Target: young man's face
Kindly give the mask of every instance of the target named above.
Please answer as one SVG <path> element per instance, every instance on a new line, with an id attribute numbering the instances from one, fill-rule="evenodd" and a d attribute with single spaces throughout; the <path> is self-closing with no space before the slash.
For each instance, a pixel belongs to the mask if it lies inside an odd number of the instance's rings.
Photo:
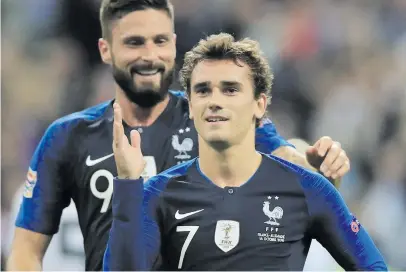
<path id="1" fill-rule="evenodd" d="M 237 144 L 243 141 L 249 132 L 255 133 L 255 128 L 256 118 L 260 118 L 264 115 L 266 108 L 266 97 L 264 93 L 257 99 L 254 98 L 254 87 L 250 67 L 246 64 L 240 61 L 236 64 L 233 60 L 204 60 L 197 64 L 191 75 L 190 110 L 191 116 L 194 120 L 195 126 L 201 138 L 211 144 L 216 144 L 226 147 Z"/>
<path id="2" fill-rule="evenodd" d="M 142 106 L 148 107 L 153 106 L 160 101 L 167 95 L 169 87 L 173 80 L 176 52 L 175 42 L 176 38 L 173 27 L 173 23 L 169 15 L 165 11 L 150 9 L 135 11 L 112 23 L 111 30 L 111 42 L 101 39 L 99 43 L 100 52 L 104 61 L 112 65 L 114 78 L 118 84 L 130 100 Z"/>

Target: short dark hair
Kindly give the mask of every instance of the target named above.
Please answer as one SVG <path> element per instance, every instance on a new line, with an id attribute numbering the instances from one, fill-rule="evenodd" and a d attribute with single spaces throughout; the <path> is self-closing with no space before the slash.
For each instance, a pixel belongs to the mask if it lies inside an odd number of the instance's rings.
<path id="1" fill-rule="evenodd" d="M 173 6 L 170 2 L 170 0 L 103 0 L 101 4 L 100 13 L 100 18 L 99 18 L 102 30 L 102 37 L 108 40 L 111 38 L 111 24 L 115 21 L 120 19 L 132 12 L 141 10 L 152 9 L 165 11 L 172 20 L 174 19 L 174 11 Z"/>
<path id="2" fill-rule="evenodd" d="M 266 58 L 261 50 L 258 42 L 247 38 L 237 41 L 236 42 L 232 35 L 225 33 L 218 34 L 209 36 L 205 39 L 200 40 L 199 43 L 186 53 L 183 66 L 179 74 L 179 79 L 182 86 L 189 96 L 190 95 L 191 87 L 191 76 L 194 69 L 198 63 L 204 60 L 233 60 L 237 65 L 239 60 L 248 65 L 251 70 L 254 87 L 254 97 L 257 98 L 263 93 L 267 95 L 270 104 L 272 84 L 274 76 Z"/>

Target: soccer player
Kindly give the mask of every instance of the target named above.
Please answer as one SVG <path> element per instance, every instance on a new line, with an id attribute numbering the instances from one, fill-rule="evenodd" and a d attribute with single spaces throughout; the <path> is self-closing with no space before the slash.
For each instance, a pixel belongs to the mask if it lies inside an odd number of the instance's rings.
<path id="1" fill-rule="evenodd" d="M 365 230 L 350 212 L 340 195 L 327 178 L 278 158 L 260 153 L 255 149 L 255 129 L 265 112 L 268 103 L 272 76 L 269 67 L 256 42 L 249 39 L 235 41 L 231 35 L 223 33 L 200 41 L 186 56 L 184 65 L 181 71 L 181 81 L 188 94 L 190 115 L 198 132 L 199 150 L 197 158 L 167 170 L 144 183 L 140 176 L 144 167 L 140 134 L 136 131 L 131 131 L 131 146 L 124 133 L 120 106 L 114 103 L 114 126 L 113 147 L 119 179 L 114 179 L 113 210 L 113 221 L 109 241 L 104 260 L 104 270 L 242 270 L 302 270 L 312 237 L 321 242 L 345 270 L 387 270 L 384 260 Z"/>
<path id="2" fill-rule="evenodd" d="M 40 270 L 42 260 L 52 237 L 58 230 L 62 211 L 73 201 L 76 206 L 80 228 L 83 236 L 86 259 L 85 270 L 100 270 L 112 220 L 111 203 L 113 188 L 113 178 L 117 174 L 111 146 L 113 131 L 113 102 L 117 102 L 122 108 L 125 135 L 129 135 L 132 129 L 137 129 L 143 136 L 142 149 L 146 166 L 142 175 L 146 179 L 173 166 L 196 157 L 198 149 L 197 134 L 193 122 L 189 118 L 188 100 L 179 92 L 167 91 L 173 79 L 176 51 L 172 5 L 165 0 L 103 0 L 100 17 L 103 37 L 99 42 L 100 53 L 103 61 L 111 66 L 116 85 L 115 92 L 115 99 L 56 120 L 47 130 L 33 155 L 27 175 L 22 202 L 16 222 L 16 228 L 8 264 L 9 270 Z M 265 153 L 272 154 L 311 168 L 305 156 L 298 152 L 278 135 L 272 123 L 268 121 L 256 130 L 256 139 L 257 149 Z M 349 160 L 339 145 L 328 138 L 322 138 L 310 150 L 308 155 L 320 155 L 327 169 L 322 169 L 320 164 L 312 164 L 315 168 L 331 178 L 339 178 L 349 170 Z"/>

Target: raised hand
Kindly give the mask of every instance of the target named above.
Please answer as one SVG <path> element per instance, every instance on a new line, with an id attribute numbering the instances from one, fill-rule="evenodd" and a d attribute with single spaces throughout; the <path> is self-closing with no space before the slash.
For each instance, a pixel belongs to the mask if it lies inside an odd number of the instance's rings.
<path id="1" fill-rule="evenodd" d="M 122 112 L 121 108 L 118 103 L 114 103 L 113 107 L 114 109 L 113 139 L 113 143 L 112 145 L 118 174 L 118 178 L 123 179 L 136 179 L 140 178 L 145 166 L 145 162 L 141 150 L 141 136 L 137 130 L 132 130 L 130 135 L 131 143 L 128 140 L 124 132 L 124 128 L 122 122 Z"/>

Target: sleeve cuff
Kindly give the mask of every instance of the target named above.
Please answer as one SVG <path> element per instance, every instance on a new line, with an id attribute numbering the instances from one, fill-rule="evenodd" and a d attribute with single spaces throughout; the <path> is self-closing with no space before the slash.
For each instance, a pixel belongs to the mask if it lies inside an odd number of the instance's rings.
<path id="1" fill-rule="evenodd" d="M 120 220 L 126 221 L 130 221 L 138 218 L 142 210 L 143 198 L 143 179 L 141 178 L 136 180 L 124 179 L 114 179 L 113 184 L 113 192 L 112 207 L 113 217 Z"/>

